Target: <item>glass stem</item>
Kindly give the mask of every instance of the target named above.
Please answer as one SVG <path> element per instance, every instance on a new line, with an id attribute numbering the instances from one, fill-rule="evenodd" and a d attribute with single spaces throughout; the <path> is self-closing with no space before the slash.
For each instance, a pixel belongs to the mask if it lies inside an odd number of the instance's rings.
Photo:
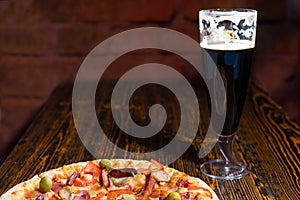
<path id="1" fill-rule="evenodd" d="M 227 136 L 223 136 L 221 135 L 218 140 L 218 145 L 221 152 L 226 161 L 230 162 L 231 163 L 239 166 L 243 165 L 237 160 L 233 151 L 233 146 L 234 136 L 236 135 L 234 132 L 234 134 Z"/>

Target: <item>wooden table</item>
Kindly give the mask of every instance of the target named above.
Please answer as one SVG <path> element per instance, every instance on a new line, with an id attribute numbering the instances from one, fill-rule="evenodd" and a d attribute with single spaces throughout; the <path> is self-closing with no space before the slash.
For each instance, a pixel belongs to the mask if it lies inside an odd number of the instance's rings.
<path id="1" fill-rule="evenodd" d="M 199 170 L 200 164 L 209 159 L 220 157 L 220 153 L 216 147 L 205 159 L 199 159 L 197 155 L 205 130 L 205 126 L 200 123 L 198 134 L 190 148 L 175 162 L 170 165 L 191 175 L 199 177 L 209 184 L 221 199 L 300 199 L 299 171 L 300 137 L 299 126 L 290 120 L 280 106 L 271 99 L 266 92 L 254 83 L 251 83 L 239 129 L 234 145 L 237 157 L 251 169 L 251 174 L 239 180 L 227 181 L 211 179 L 204 176 Z M 0 168 L 0 195 L 16 184 L 26 180 L 38 173 L 70 163 L 95 159 L 84 147 L 75 128 L 72 113 L 72 86 L 63 86 L 56 89 L 28 129 Z M 98 91 L 96 101 L 100 103 L 96 110 L 103 129 L 115 144 L 128 151 L 145 151 L 145 146 L 160 147 L 164 141 L 168 141 L 168 134 L 164 140 L 156 138 L 152 141 L 134 141 L 122 132 L 113 121 L 110 109 L 109 97 L 105 98 L 112 84 L 107 84 L 106 90 Z M 147 108 L 140 102 L 156 103 L 157 98 L 171 110 L 166 123 L 165 131 L 172 132 L 178 128 L 178 109 L 173 101 L 159 97 L 158 93 L 152 93 L 148 96 L 151 89 L 147 89 L 146 93 L 140 92 L 146 96 L 132 99 L 131 112 L 139 124 L 147 123 Z M 115 156 L 113 148 L 107 148 L 104 143 L 101 152 L 103 157 L 111 158 Z M 205 121 L 208 117 L 201 111 L 201 119 Z M 124 154 L 124 158 L 131 158 L 131 154 Z M 164 157 L 159 162 L 165 163 Z"/>

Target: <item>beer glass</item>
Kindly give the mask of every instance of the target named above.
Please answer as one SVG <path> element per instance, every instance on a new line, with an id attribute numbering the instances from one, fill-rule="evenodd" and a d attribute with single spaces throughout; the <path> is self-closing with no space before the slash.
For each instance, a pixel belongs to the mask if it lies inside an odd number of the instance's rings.
<path id="1" fill-rule="evenodd" d="M 207 51 L 210 56 L 217 66 L 223 80 L 226 93 L 226 113 L 225 122 L 221 132 L 222 133 L 218 133 L 218 146 L 225 160 L 218 159 L 205 162 L 200 167 L 201 172 L 209 177 L 230 180 L 240 178 L 250 173 L 245 166 L 237 160 L 233 152 L 233 142 L 242 112 L 249 80 L 252 56 L 255 44 L 257 11 L 249 9 L 210 9 L 208 10 L 201 10 L 199 13 L 200 37 L 200 46 Z"/>

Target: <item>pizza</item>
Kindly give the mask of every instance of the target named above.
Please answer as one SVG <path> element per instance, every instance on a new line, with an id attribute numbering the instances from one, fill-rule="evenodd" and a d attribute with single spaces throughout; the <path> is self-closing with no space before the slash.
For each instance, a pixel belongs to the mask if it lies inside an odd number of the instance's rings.
<path id="1" fill-rule="evenodd" d="M 47 171 L 15 186 L 1 196 L 0 200 L 10 200 L 14 199 L 19 200 L 109 200 L 113 199 L 120 200 L 142 200 L 146 199 L 153 200 L 184 200 L 188 199 L 207 200 L 216 200 L 218 198 L 214 192 L 208 185 L 198 178 L 190 176 L 173 168 L 164 165 L 154 160 L 149 161 L 141 160 L 119 159 L 103 159 L 85 162 L 75 163 Z"/>

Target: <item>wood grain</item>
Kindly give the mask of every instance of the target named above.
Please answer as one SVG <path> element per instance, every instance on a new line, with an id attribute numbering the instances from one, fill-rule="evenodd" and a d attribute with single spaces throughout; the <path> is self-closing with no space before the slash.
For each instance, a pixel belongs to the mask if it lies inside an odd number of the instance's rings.
<path id="1" fill-rule="evenodd" d="M 266 92 L 254 83 L 252 83 L 249 92 L 234 146 L 237 157 L 251 169 L 251 174 L 241 179 L 232 181 L 225 181 L 210 179 L 201 174 L 199 170 L 200 164 L 207 160 L 220 157 L 220 153 L 216 147 L 205 159 L 198 159 L 197 154 L 203 140 L 209 117 L 203 96 L 198 95 L 199 101 L 203 106 L 201 110 L 201 119 L 198 132 L 194 142 L 189 138 L 179 138 L 184 142 L 193 142 L 189 149 L 175 162 L 170 165 L 193 176 L 200 177 L 212 187 L 221 199 L 300 199 L 299 171 L 300 137 L 299 126 L 290 120 L 284 111 L 270 98 Z M 64 86 L 56 89 L 38 115 L 0 168 L 0 195 L 16 184 L 28 179 L 41 172 L 70 163 L 95 159 L 84 147 L 76 131 L 73 120 L 71 100 L 72 86 Z M 112 142 L 129 152 L 121 156 L 125 158 L 134 158 L 130 152 L 145 152 L 163 146 L 174 137 L 179 126 L 180 122 L 178 102 L 172 99 L 174 94 L 168 92 L 163 88 L 158 87 L 137 91 L 137 96 L 131 99 L 130 110 L 134 120 L 139 124 L 144 125 L 150 122 L 147 114 L 151 105 L 157 103 L 163 104 L 168 112 L 167 120 L 162 131 L 156 136 L 146 141 L 129 136 L 123 133 L 114 121 L 109 100 L 114 83 L 108 83 L 103 90 L 97 91 L 96 98 L 96 108 L 98 119 L 105 132 Z M 106 143 L 102 142 L 99 150 L 101 157 L 112 158 L 117 156 L 116 149 Z M 163 154 L 160 161 L 164 163 L 169 159 Z M 188 116 L 184 116 L 189 118 L 193 117 L 193 112 Z M 92 130 L 86 130 L 93 137 Z M 126 109 L 122 106 L 117 109 Z M 188 99 L 185 104 L 189 104 Z"/>

